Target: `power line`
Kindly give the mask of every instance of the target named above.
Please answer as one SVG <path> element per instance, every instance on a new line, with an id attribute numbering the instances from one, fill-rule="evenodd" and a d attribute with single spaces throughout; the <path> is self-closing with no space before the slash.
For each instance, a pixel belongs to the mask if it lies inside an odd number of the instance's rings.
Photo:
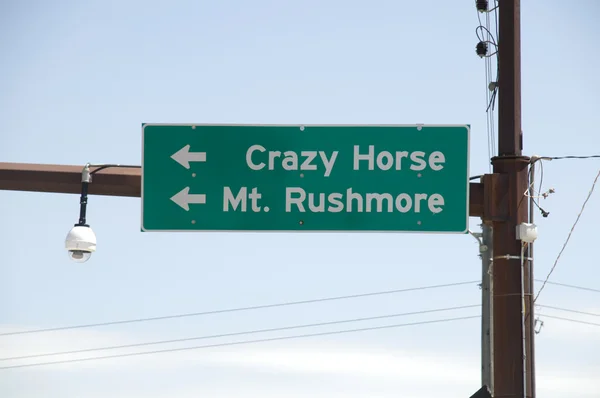
<path id="1" fill-rule="evenodd" d="M 544 317 L 549 318 L 560 320 L 577 323 L 593 326 L 597 326 L 600 327 L 600 323 L 596 323 L 592 322 L 577 320 L 569 318 L 560 317 L 558 316 L 547 315 L 543 314 L 545 315 L 540 315 L 540 317 Z"/>
<path id="2" fill-rule="evenodd" d="M 574 313 L 591 316 L 600 317 L 600 314 L 570 309 L 558 307 L 543 305 L 537 305 L 538 307 L 550 309 L 567 312 Z"/>
<path id="3" fill-rule="evenodd" d="M 36 329 L 21 331 L 0 333 L 0 336 L 16 335 L 56 331 L 85 328 L 134 323 L 180 318 L 210 315 L 254 310 L 306 304 L 366 297 L 400 293 L 465 285 L 478 283 L 478 281 L 461 282 L 408 288 L 348 295 L 321 298 L 297 301 L 293 301 L 262 305 L 216 310 L 211 310 L 202 312 L 186 313 L 171 315 L 141 318 L 95 323 L 50 328 Z"/>
<path id="4" fill-rule="evenodd" d="M 547 284 L 552 285 L 560 286 L 570 288 L 584 291 L 588 291 L 598 293 L 600 293 L 600 289 L 578 286 L 579 285 L 574 285 L 562 283 L 549 281 L 546 281 Z M 544 280 L 540 279 L 535 279 L 536 282 L 544 282 Z"/>
<path id="5" fill-rule="evenodd" d="M 162 320 L 198 316 L 218 314 L 232 312 L 245 311 L 278 307 L 313 303 L 373 296 L 440 288 L 479 283 L 476 281 L 468 281 L 455 283 L 400 289 L 385 291 L 372 292 L 360 294 L 313 299 L 307 300 L 287 302 L 255 306 L 217 310 L 213 310 L 201 312 L 179 314 L 155 317 L 142 318 L 77 325 L 51 328 L 37 329 L 13 332 L 8 332 L 0 333 L 0 336 L 18 335 L 36 333 L 56 331 L 103 326 Z M 545 284 L 560 286 L 568 288 L 597 293 L 600 293 L 600 289 L 556 282 L 546 280 Z M 545 282 L 541 279 L 535 279 L 536 282 Z"/>
<path id="6" fill-rule="evenodd" d="M 572 159 L 583 159 L 600 158 L 600 155 L 586 155 L 580 156 L 570 155 L 572 156 L 568 156 L 548 157 L 544 157 L 553 160 Z"/>
<path id="7" fill-rule="evenodd" d="M 550 271 L 544 281 L 540 289 L 534 299 L 535 303 L 540 294 L 543 290 L 547 282 L 554 270 L 563 252 L 566 247 L 575 228 L 578 223 L 587 203 L 589 200 L 594 190 L 596 184 L 600 175 L 600 170 L 595 178 L 588 194 L 575 221 L 568 234 L 567 238 L 562 247 Z"/>
<path id="8" fill-rule="evenodd" d="M 486 125 L 488 140 L 488 151 L 489 159 L 493 157 L 496 151 L 495 144 L 495 125 L 494 108 L 493 106 L 497 92 L 495 81 L 498 77 L 494 78 L 493 73 L 491 57 L 497 53 L 498 47 L 497 41 L 494 35 L 491 31 L 491 24 L 489 12 L 486 5 L 486 10 L 485 27 L 480 15 L 482 10 L 477 9 L 477 15 L 479 24 L 475 30 L 480 45 L 484 45 L 486 48 L 484 56 L 485 60 L 484 67 L 485 72 L 486 120 Z M 492 45 L 496 51 L 493 54 L 487 55 L 487 47 L 488 43 Z M 498 64 L 496 60 L 496 75 L 498 71 Z M 491 173 L 491 162 L 487 165 Z"/>
<path id="9" fill-rule="evenodd" d="M 68 351 L 39 354 L 35 354 L 24 356 L 0 358 L 0 361 L 18 360 L 50 356 L 73 354 L 77 354 L 89 352 L 138 347 L 191 341 L 253 334 L 280 331 L 304 328 L 333 325 L 345 323 L 358 322 L 389 318 L 423 314 L 479 307 L 479 304 L 469 305 L 411 312 L 390 314 L 378 316 L 367 317 L 325 322 L 290 326 L 229 333 L 213 335 L 209 335 L 185 338 L 155 341 L 142 343 L 84 349 Z"/>
<path id="10" fill-rule="evenodd" d="M 44 362 L 0 367 L 0 370 L 39 366 L 80 362 L 98 360 L 157 354 L 171 352 L 175 352 L 222 347 L 257 343 L 287 340 L 320 336 L 344 334 L 360 332 L 411 326 L 440 323 L 479 318 L 481 316 L 473 316 L 459 317 L 409 323 L 396 324 L 380 326 L 352 329 L 298 335 L 268 338 L 253 340 L 249 340 L 188 347 L 158 350 L 152 351 L 127 353 L 93 357 L 48 362 Z"/>

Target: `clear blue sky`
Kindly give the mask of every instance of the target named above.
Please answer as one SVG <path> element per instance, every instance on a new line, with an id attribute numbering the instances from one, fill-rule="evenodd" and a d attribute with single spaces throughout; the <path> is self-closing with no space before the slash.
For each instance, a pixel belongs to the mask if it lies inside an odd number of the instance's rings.
<path id="1" fill-rule="evenodd" d="M 241 123 L 467 123 L 472 125 L 471 175 L 488 172 L 484 62 L 475 55 L 477 16 L 473 2 L 355 1 L 133 1 L 0 1 L 0 161 L 82 165 L 88 162 L 141 164 L 141 122 Z M 78 196 L 1 191 L 0 196 L 0 329 L 10 331 L 137 318 L 474 280 L 481 278 L 477 243 L 468 235 L 370 234 L 214 234 L 140 233 L 140 199 L 92 196 L 87 217 L 98 237 L 98 250 L 86 264 L 72 263 L 63 247 L 65 236 L 78 217 Z M 480 386 L 480 321 L 470 320 L 351 334 L 0 371 L 0 395 L 16 398 L 174 397 L 395 397 L 468 396 Z M 597 122 L 600 56 L 595 51 L 600 32 L 594 21 L 600 9 L 596 1 L 540 1 L 522 2 L 523 126 L 526 153 L 550 156 L 600 154 Z M 480 290 L 474 285 L 265 310 L 16 336 L 0 336 L 1 357 L 26 355 L 256 329 L 473 304 L 480 302 Z M 538 392 L 548 398 L 594 396 L 600 369 L 600 335 L 598 327 L 547 318 L 537 340 Z M 537 219 L 536 278 L 547 276 L 599 168 L 599 160 L 558 160 L 545 163 L 544 189 L 555 188 L 557 193 L 541 203 L 551 216 Z M 600 216 L 600 197 L 593 196 L 550 281 L 599 288 L 596 224 Z M 458 311 L 311 329 L 152 347 L 168 348 L 479 314 L 478 307 Z M 541 304 L 600 313 L 600 294 L 548 285 L 540 297 Z M 599 323 L 597 317 L 541 309 L 539 313 Z M 85 357 L 80 354 L 0 363 L 4 365 Z M 92 356 L 129 351 L 88 353 Z"/>

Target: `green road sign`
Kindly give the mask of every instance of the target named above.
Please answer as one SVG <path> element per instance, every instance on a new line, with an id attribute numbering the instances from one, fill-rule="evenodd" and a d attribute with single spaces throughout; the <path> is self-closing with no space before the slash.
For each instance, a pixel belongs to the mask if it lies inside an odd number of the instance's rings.
<path id="1" fill-rule="evenodd" d="M 142 231 L 377 231 L 463 233 L 468 232 L 469 178 L 469 125 L 305 125 L 216 125 L 144 124 L 142 130 L 143 151 L 142 162 Z"/>

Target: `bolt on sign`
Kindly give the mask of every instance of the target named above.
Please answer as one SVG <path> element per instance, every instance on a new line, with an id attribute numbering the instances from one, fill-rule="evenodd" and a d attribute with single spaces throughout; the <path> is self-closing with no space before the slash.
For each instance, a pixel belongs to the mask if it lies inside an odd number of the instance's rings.
<path id="1" fill-rule="evenodd" d="M 142 231 L 227 231 L 396 232 L 463 233 L 468 232 L 469 178 L 469 125 L 241 125 L 153 124 L 142 124 Z"/>

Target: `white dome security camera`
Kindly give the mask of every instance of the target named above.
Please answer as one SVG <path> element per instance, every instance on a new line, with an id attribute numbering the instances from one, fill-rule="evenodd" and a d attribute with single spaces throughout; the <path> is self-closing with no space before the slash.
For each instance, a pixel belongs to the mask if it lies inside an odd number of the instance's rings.
<path id="1" fill-rule="evenodd" d="M 96 235 L 90 227 L 86 225 L 76 225 L 68 232 L 65 242 L 65 246 L 68 251 L 70 257 L 73 261 L 82 263 L 88 261 L 93 252 L 96 251 Z"/>
<path id="2" fill-rule="evenodd" d="M 88 195 L 88 186 L 91 181 L 91 173 L 89 169 L 89 164 L 86 164 L 82 172 L 82 182 L 80 202 L 80 214 L 79 221 L 68 233 L 65 240 L 65 247 L 68 251 L 70 259 L 79 263 L 87 262 L 95 250 L 96 252 L 96 235 L 86 222 L 86 214 Z"/>
<path id="3" fill-rule="evenodd" d="M 81 183 L 80 208 L 79 220 L 69 232 L 65 240 L 65 247 L 68 251 L 70 259 L 79 263 L 87 262 L 91 258 L 92 253 L 96 251 L 96 236 L 86 221 L 86 215 L 88 199 L 88 187 L 92 179 L 92 175 L 107 168 L 114 167 L 139 168 L 139 166 L 112 164 L 96 165 L 92 165 L 88 163 L 84 167 L 82 171 Z M 91 172 L 90 167 L 96 168 Z"/>

